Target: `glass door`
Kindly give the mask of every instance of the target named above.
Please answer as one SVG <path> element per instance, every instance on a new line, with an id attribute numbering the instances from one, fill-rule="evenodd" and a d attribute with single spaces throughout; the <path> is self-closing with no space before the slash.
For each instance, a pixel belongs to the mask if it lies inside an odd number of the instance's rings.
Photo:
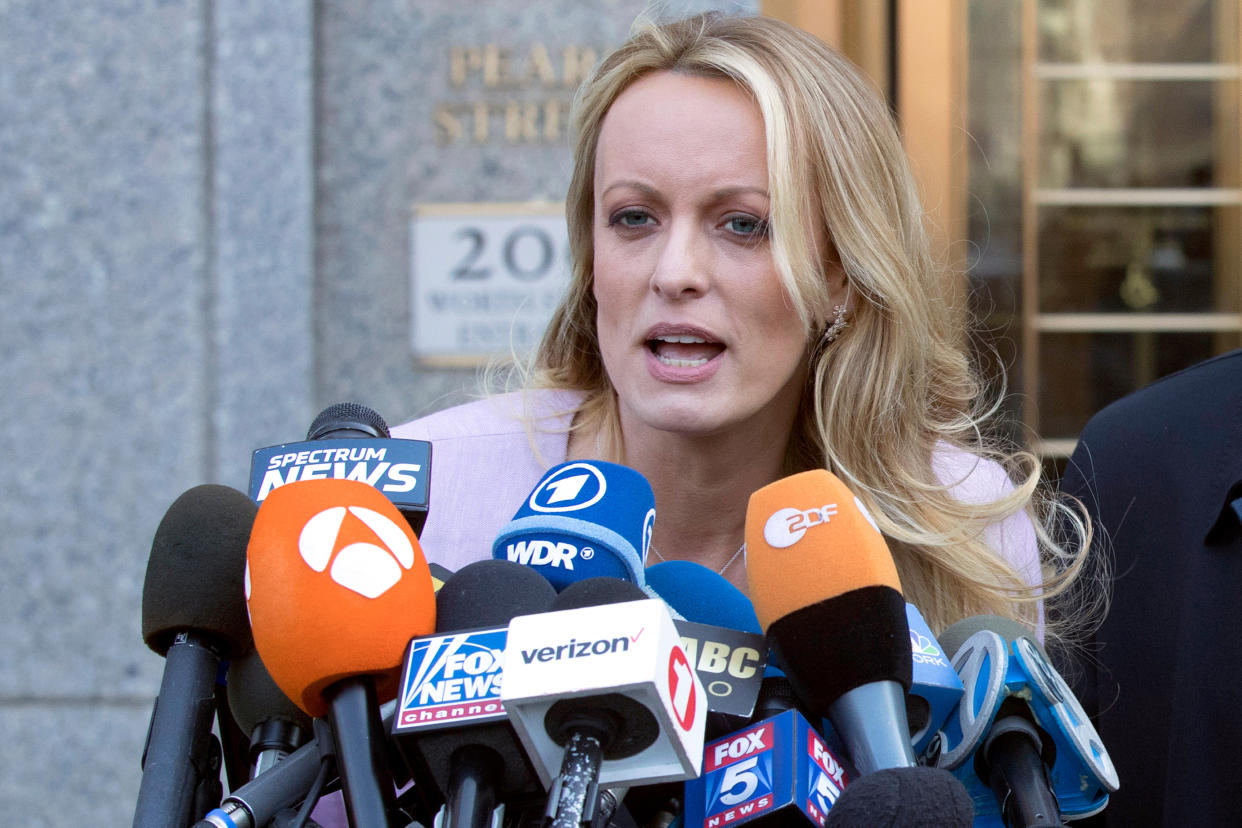
<path id="1" fill-rule="evenodd" d="M 1051 460 L 1067 457 L 1088 417 L 1108 403 L 1164 375 L 1242 344 L 1242 248 L 1242 165 L 1239 0 L 1024 0 L 1019 4 L 974 0 L 967 6 L 969 178 L 967 190 L 967 272 L 972 306 L 987 331 L 979 344 L 987 365 L 1007 367 L 1013 419 L 1036 437 L 1038 451 Z"/>

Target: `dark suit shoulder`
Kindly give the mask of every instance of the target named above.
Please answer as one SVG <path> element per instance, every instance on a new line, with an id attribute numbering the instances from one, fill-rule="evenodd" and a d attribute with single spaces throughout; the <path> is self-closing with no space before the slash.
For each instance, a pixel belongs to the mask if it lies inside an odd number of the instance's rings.
<path id="1" fill-rule="evenodd" d="M 1170 424 L 1170 417 L 1189 417 L 1193 421 L 1215 418 L 1224 414 L 1217 404 L 1242 393 L 1242 348 L 1203 361 L 1166 376 L 1108 405 L 1093 416 L 1083 435 L 1105 423 L 1111 428 L 1120 425 L 1128 430 L 1156 423 Z"/>

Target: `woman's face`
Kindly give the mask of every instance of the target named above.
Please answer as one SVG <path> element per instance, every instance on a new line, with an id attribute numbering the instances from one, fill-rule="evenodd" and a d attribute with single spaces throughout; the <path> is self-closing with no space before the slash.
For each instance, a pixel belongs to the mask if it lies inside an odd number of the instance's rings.
<path id="1" fill-rule="evenodd" d="M 800 321 L 777 275 L 768 235 L 769 200 L 764 124 L 757 106 L 741 88 L 727 80 L 661 72 L 637 80 L 617 98 L 603 120 L 596 155 L 594 190 L 594 293 L 598 304 L 597 327 L 603 362 L 619 399 L 623 427 L 627 434 L 640 427 L 691 434 L 715 434 L 730 428 L 789 429 L 805 384 L 806 342 Z"/>

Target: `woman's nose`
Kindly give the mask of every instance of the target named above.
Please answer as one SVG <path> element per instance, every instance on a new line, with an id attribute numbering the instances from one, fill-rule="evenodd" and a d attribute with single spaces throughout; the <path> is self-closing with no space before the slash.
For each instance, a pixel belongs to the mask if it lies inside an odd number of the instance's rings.
<path id="1" fill-rule="evenodd" d="M 687 225 L 675 225 L 666 237 L 651 275 L 651 287 L 654 292 L 669 299 L 701 295 L 707 291 L 710 283 L 708 263 L 709 259 L 706 241 L 696 229 Z"/>

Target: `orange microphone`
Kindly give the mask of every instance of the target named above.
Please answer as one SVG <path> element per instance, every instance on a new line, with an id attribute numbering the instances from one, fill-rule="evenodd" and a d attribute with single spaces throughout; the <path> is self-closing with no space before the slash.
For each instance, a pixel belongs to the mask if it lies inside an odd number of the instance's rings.
<path id="1" fill-rule="evenodd" d="M 337 479 L 313 479 L 274 488 L 258 509 L 247 550 L 246 594 L 255 646 L 276 685 L 308 715 L 329 718 L 335 734 L 338 764 L 352 825 L 386 825 L 394 804 L 392 779 L 383 752 L 384 738 L 378 716 L 378 703 L 395 697 L 406 646 L 411 638 L 435 632 L 435 599 L 430 572 L 420 546 L 407 521 L 388 498 L 365 482 Z"/>
<path id="2" fill-rule="evenodd" d="M 829 718 L 842 736 L 860 772 L 915 765 L 907 720 L 905 696 L 912 683 L 912 662 L 905 602 L 896 568 L 884 538 L 862 502 L 837 477 L 825 470 L 815 470 L 783 478 L 751 494 L 745 528 L 749 593 L 767 640 L 797 697 L 813 712 Z"/>

